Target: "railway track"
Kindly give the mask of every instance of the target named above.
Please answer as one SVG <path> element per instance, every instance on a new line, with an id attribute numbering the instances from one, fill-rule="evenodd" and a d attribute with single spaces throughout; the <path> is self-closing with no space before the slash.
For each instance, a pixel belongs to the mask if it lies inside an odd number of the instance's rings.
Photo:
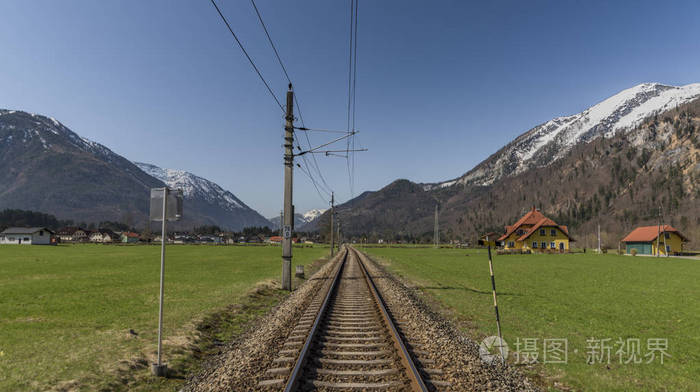
<path id="1" fill-rule="evenodd" d="M 436 380 L 424 379 L 427 370 L 416 366 L 413 356 L 421 353 L 419 344 L 412 346 L 404 341 L 401 331 L 394 321 L 357 251 L 346 246 L 330 277 L 314 298 L 287 338 L 272 366 L 267 370 L 265 379 L 259 382 L 259 388 L 271 390 L 298 391 L 325 390 L 330 391 L 430 391 L 449 384 Z"/>

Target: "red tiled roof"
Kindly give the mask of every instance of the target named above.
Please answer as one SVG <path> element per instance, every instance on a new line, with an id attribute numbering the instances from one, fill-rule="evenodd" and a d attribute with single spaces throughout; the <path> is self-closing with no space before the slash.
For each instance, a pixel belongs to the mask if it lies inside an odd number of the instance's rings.
<path id="1" fill-rule="evenodd" d="M 630 232 L 626 237 L 622 239 L 622 242 L 649 242 L 655 240 L 660 232 L 662 233 L 667 232 L 673 232 L 680 236 L 684 242 L 689 240 L 676 229 L 669 225 L 659 226 L 661 225 L 655 225 L 653 226 L 645 226 L 639 227 Z"/>
<path id="2" fill-rule="evenodd" d="M 543 226 L 547 227 L 551 226 L 558 227 L 555 222 L 550 219 L 545 217 L 539 221 L 520 237 L 516 240 L 518 241 L 522 241 L 524 240 L 534 233 L 538 229 Z"/>
<path id="3" fill-rule="evenodd" d="M 506 226 L 506 233 L 497 240 L 500 241 L 504 240 L 507 238 L 522 225 L 535 225 L 541 220 L 547 218 L 534 207 L 512 226 Z"/>

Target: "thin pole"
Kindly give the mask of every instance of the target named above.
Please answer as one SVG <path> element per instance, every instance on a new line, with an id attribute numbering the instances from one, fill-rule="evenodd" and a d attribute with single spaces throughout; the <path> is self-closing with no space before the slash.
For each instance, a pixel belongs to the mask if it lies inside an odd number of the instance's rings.
<path id="1" fill-rule="evenodd" d="M 664 243 L 664 248 L 665 256 L 669 258 L 669 254 L 666 241 L 665 225 L 663 221 L 663 217 L 662 206 L 660 206 L 660 213 L 662 230 L 662 234 L 664 235 L 663 239 Z"/>
<path id="2" fill-rule="evenodd" d="M 438 205 L 436 204 L 435 208 L 434 229 L 434 247 L 437 248 L 439 247 L 439 233 L 438 212 Z"/>
<path id="3" fill-rule="evenodd" d="M 166 227 L 166 216 L 168 189 L 166 186 L 163 190 L 162 222 L 161 241 L 161 253 L 160 276 L 160 288 L 159 311 L 158 341 L 157 360 L 157 364 L 160 368 L 162 364 L 161 360 L 162 348 L 162 335 L 163 313 L 164 285 L 164 267 L 165 249 Z"/>
<path id="4" fill-rule="evenodd" d="M 282 289 L 292 291 L 291 275 L 292 253 L 292 243 L 293 211 L 292 196 L 293 186 L 293 143 L 294 137 L 293 133 L 294 129 L 293 124 L 293 108 L 294 98 L 291 82 L 287 94 L 287 100 L 285 120 L 286 120 L 285 126 L 284 183 L 284 215 L 283 240 L 283 250 Z"/>
<path id="5" fill-rule="evenodd" d="M 600 224 L 598 224 L 598 253 L 600 254 L 602 250 L 601 249 L 601 245 L 600 228 Z"/>
<path id="6" fill-rule="evenodd" d="M 490 275 L 491 279 L 493 296 L 495 313 L 496 317 L 497 325 L 497 330 L 499 338 L 499 350 L 501 355 L 502 363 L 505 363 L 505 359 L 503 349 L 503 341 L 501 329 L 499 312 L 497 302 L 496 287 L 493 266 L 491 251 L 491 247 L 489 243 L 488 248 L 488 252 Z"/>
<path id="7" fill-rule="evenodd" d="M 331 257 L 335 256 L 334 255 L 334 240 L 333 220 L 334 212 L 335 214 L 334 207 L 334 192 L 332 192 L 331 195 L 331 203 L 330 224 L 330 233 L 331 253 Z"/>
<path id="8" fill-rule="evenodd" d="M 660 242 L 661 226 L 660 228 L 661 222 L 661 216 L 660 207 L 659 209 L 658 217 L 657 232 L 657 257 L 660 257 L 660 250 L 659 245 L 660 247 Z"/>
<path id="9" fill-rule="evenodd" d="M 338 216 L 337 223 L 337 235 L 338 251 L 340 251 L 341 244 L 340 229 L 340 220 Z"/>

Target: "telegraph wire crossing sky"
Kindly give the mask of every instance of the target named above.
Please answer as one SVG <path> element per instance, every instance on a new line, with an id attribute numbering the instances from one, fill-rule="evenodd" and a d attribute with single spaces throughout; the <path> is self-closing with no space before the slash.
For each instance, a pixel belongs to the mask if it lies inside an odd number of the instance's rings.
<path id="1" fill-rule="evenodd" d="M 366 190 L 376 190 L 401 177 L 418 182 L 437 182 L 457 177 L 525 131 L 554 117 L 577 113 L 622 90 L 647 81 L 678 85 L 700 82 L 700 27 L 696 22 L 700 3 L 679 0 L 676 7 L 659 7 L 656 2 L 642 1 L 633 4 L 598 2 L 500 2 L 496 3 L 395 1 L 365 2 L 358 5 L 355 128 L 355 148 L 369 148 L 368 152 L 358 153 L 354 162 L 354 187 L 348 177 L 348 161 L 340 157 L 315 157 L 327 185 L 321 181 L 310 153 L 306 163 L 310 174 L 317 179 L 318 192 L 300 167 L 296 169 L 294 198 L 297 211 L 328 207 L 318 194 L 333 188 L 340 203 Z M 218 183 L 267 217 L 278 216 L 282 201 L 283 116 L 210 2 L 134 1 L 111 2 L 38 0 L 1 2 L 0 44 L 4 54 L 0 69 L 0 107 L 52 116 L 82 136 L 98 142 L 129 159 L 189 171 Z M 348 128 L 348 65 L 351 33 L 350 2 L 305 1 L 279 2 L 259 0 L 255 3 L 297 93 L 305 128 L 343 130 Z M 220 0 L 216 2 L 275 94 L 284 98 L 288 82 L 251 2 Z M 310 143 L 315 146 L 334 139 L 334 134 L 309 132 Z M 296 131 L 302 148 L 307 145 L 306 136 Z"/>

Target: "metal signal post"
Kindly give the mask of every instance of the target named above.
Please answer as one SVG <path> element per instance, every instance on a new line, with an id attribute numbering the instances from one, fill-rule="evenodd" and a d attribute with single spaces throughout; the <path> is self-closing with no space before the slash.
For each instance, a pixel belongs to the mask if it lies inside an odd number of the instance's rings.
<path id="1" fill-rule="evenodd" d="M 292 291 L 291 269 L 292 257 L 292 248 L 293 212 L 292 196 L 293 188 L 293 166 L 294 154 L 293 150 L 294 132 L 293 119 L 294 121 L 293 109 L 294 97 L 291 84 L 290 82 L 286 101 L 285 129 L 284 178 L 284 197 L 283 218 L 284 218 L 282 234 L 283 253 L 282 257 L 283 261 L 282 274 L 282 289 Z"/>

